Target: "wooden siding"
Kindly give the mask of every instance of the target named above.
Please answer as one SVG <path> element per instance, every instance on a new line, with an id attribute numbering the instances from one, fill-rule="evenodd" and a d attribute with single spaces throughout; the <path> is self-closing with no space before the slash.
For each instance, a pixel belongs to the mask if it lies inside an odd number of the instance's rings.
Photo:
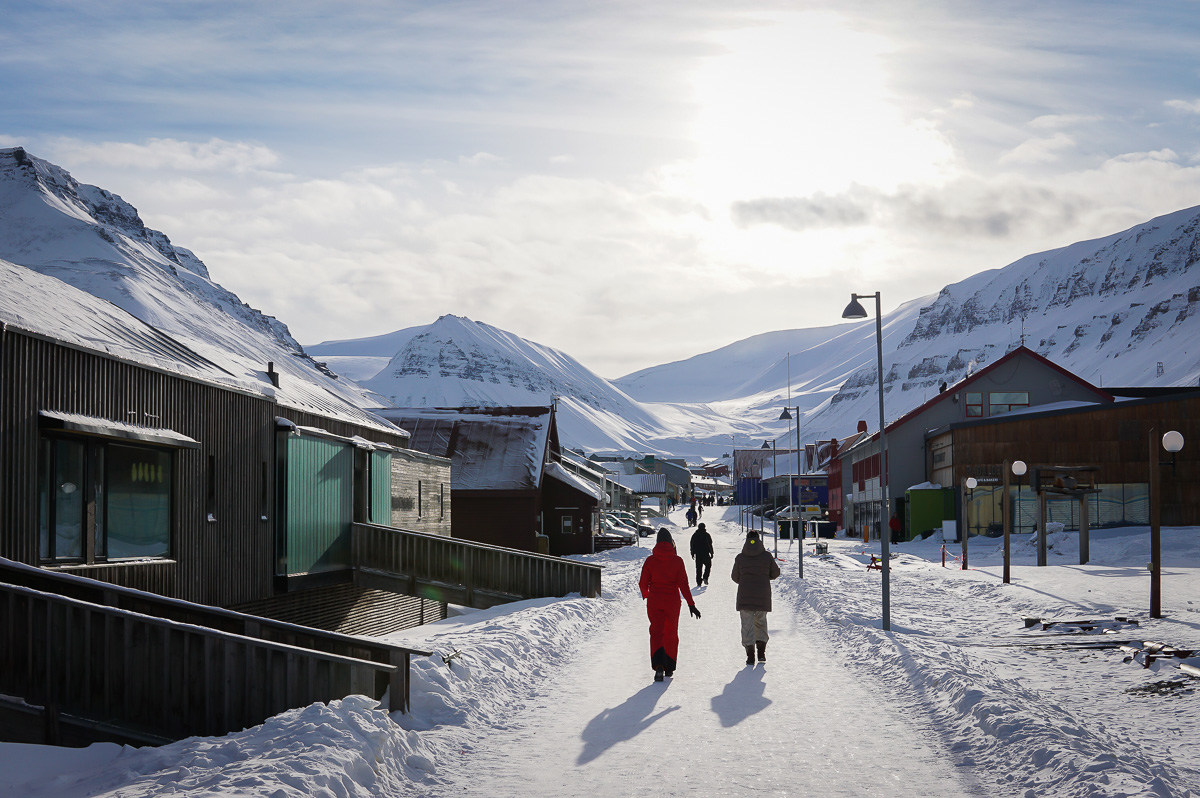
<path id="1" fill-rule="evenodd" d="M 1184 434 L 1185 446 L 1178 456 L 1176 469 L 1161 468 L 1161 495 L 1162 523 L 1166 525 L 1200 525 L 1200 397 L 1188 396 L 1183 398 L 1121 402 L 1092 409 L 1040 416 L 997 417 L 986 423 L 953 428 L 953 445 L 946 472 L 953 470 L 953 478 L 942 484 L 960 484 L 968 476 L 1001 476 L 1003 461 L 1021 459 L 1029 465 L 1098 466 L 1097 483 L 1149 483 L 1149 437 L 1151 428 L 1156 428 L 1158 439 L 1171 428 Z M 1158 446 L 1162 461 L 1169 461 L 1169 455 Z"/>
<path id="2" fill-rule="evenodd" d="M 0 556 L 38 566 L 38 496 L 39 410 L 59 411 L 174 430 L 200 442 L 200 448 L 174 450 L 171 555 L 163 560 L 54 566 L 61 570 L 203 604 L 231 606 L 273 596 L 276 567 L 276 416 L 346 437 L 358 436 L 400 447 L 406 446 L 406 437 L 280 406 L 273 400 L 65 345 L 7 327 L 0 336 Z M 210 501 L 206 484 L 211 460 L 216 478 Z"/>
<path id="3" fill-rule="evenodd" d="M 531 552 L 537 552 L 537 535 L 540 530 L 539 525 L 540 498 L 537 492 L 501 491 L 455 491 L 451 492 L 452 515 L 454 519 L 453 534 L 456 538 Z"/>

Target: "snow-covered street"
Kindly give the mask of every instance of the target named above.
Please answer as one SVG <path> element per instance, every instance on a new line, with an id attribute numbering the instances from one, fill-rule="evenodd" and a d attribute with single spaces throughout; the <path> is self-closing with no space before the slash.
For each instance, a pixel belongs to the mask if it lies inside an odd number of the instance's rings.
<path id="1" fill-rule="evenodd" d="M 704 616 L 698 621 L 681 612 L 679 671 L 664 683 L 652 682 L 645 609 L 630 585 L 622 585 L 623 605 L 596 635 L 572 653 L 570 665 L 551 672 L 529 707 L 512 718 L 512 729 L 481 739 L 451 776 L 445 794 L 558 796 L 564 794 L 633 795 L 647 788 L 655 795 L 877 795 L 952 796 L 970 794 L 971 771 L 960 771 L 925 742 L 930 733 L 899 704 L 847 671 L 826 640 L 811 630 L 818 622 L 810 608 L 797 606 L 792 596 L 780 598 L 769 618 L 771 639 L 765 665 L 745 666 L 734 605 L 736 589 L 728 571 L 743 542 L 737 522 L 711 521 L 722 508 L 710 508 L 708 525 L 717 551 L 709 585 L 692 591 Z M 676 544 L 694 574 L 687 552 L 691 529 L 675 528 Z"/>
<path id="2" fill-rule="evenodd" d="M 831 541 L 829 555 L 805 557 L 805 579 L 798 579 L 795 543 L 781 540 L 766 665 L 745 666 L 729 569 L 742 541 L 736 508 L 707 508 L 704 518 L 718 549 L 710 585 L 695 591 L 703 619 L 682 616 L 679 670 L 668 682 L 652 682 L 645 611 L 636 584 L 647 546 L 584 557 L 605 566 L 603 599 L 541 599 L 469 613 L 405 632 L 402 639 L 436 650 L 436 656 L 414 661 L 413 712 L 390 716 L 362 697 L 289 711 L 256 728 L 218 738 L 191 738 L 154 750 L 101 745 L 79 750 L 0 744 L 0 795 L 66 798 L 89 796 L 350 796 L 669 795 L 1190 796 L 1200 782 L 1197 682 L 1168 658 L 1151 661 L 1118 646 L 1154 640 L 1185 649 L 1200 644 L 1200 537 L 1195 529 L 1164 529 L 1164 619 L 1147 618 L 1146 528 L 1093 531 L 1091 565 L 1079 567 L 1071 535 L 1051 536 L 1051 567 L 1037 569 L 1028 535 L 1014 538 L 1013 585 L 1001 585 L 997 540 L 973 539 L 970 571 L 942 566 L 936 540 L 901 544 L 892 563 L 892 633 L 879 630 L 880 574 L 865 567 L 873 548 L 848 540 Z M 674 513 L 671 528 L 683 553 L 691 532 Z M 1025 617 L 1072 623 L 1025 628 Z"/>

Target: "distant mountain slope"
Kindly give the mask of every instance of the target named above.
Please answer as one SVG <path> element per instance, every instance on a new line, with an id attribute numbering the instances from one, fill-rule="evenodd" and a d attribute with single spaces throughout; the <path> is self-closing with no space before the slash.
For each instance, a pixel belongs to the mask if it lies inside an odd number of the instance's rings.
<path id="1" fill-rule="evenodd" d="M 205 265 L 188 250 L 173 246 L 166 236 L 145 226 L 134 208 L 119 197 L 97 187 L 78 183 L 63 169 L 26 153 L 22 148 L 0 149 L 0 258 L 50 276 L 118 306 L 135 317 L 171 335 L 240 379 L 265 383 L 267 363 L 273 363 L 277 372 L 308 384 L 303 393 L 316 403 L 332 400 L 355 406 L 377 406 L 380 402 L 363 389 L 321 369 L 294 340 L 283 323 L 242 303 L 236 296 L 211 280 Z"/>

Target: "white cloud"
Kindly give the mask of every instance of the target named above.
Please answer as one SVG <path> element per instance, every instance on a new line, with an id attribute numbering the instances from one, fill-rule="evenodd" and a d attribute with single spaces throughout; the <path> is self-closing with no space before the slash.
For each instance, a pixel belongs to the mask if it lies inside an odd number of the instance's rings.
<path id="1" fill-rule="evenodd" d="M 245 142 L 234 142 L 213 138 L 205 142 L 194 142 L 152 138 L 143 143 L 121 142 L 90 143 L 75 139 L 59 138 L 49 142 L 55 158 L 74 164 L 93 164 L 111 167 L 132 167 L 142 169 L 158 169 L 188 172 L 228 172 L 239 174 L 269 170 L 279 162 L 279 156 L 268 147 Z"/>
<path id="2" fill-rule="evenodd" d="M 1058 160 L 1062 151 L 1073 148 L 1076 142 L 1072 137 L 1060 132 L 1045 138 L 1035 138 L 1026 140 L 1016 147 L 1002 154 L 999 159 L 999 164 L 1043 164 Z"/>
<path id="3" fill-rule="evenodd" d="M 1166 106 L 1179 111 L 1192 114 L 1200 114 L 1200 99 L 1188 100 L 1173 99 L 1164 102 Z"/>
<path id="4" fill-rule="evenodd" d="M 1179 161 L 1179 156 L 1170 148 L 1155 151 L 1126 153 L 1113 157 L 1109 162 L 1140 162 L 1144 161 L 1175 162 Z"/>
<path id="5" fill-rule="evenodd" d="M 1054 130 L 1095 123 L 1103 120 L 1103 116 L 1097 115 L 1069 114 L 1052 114 L 1037 117 L 1029 122 L 1029 126 L 1035 129 L 1050 129 Z"/>

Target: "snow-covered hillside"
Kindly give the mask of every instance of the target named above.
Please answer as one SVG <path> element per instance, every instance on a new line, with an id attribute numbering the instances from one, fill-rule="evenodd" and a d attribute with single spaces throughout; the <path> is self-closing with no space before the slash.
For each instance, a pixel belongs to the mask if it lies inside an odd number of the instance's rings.
<path id="1" fill-rule="evenodd" d="M 135 317 L 171 335 L 239 379 L 265 383 L 267 364 L 272 362 L 279 373 L 308 384 L 314 399 L 326 393 L 355 406 L 375 406 L 380 402 L 363 389 L 322 370 L 303 350 L 283 323 L 242 303 L 236 296 L 212 281 L 204 264 L 190 251 L 174 246 L 164 234 L 145 227 L 134 207 L 102 188 L 78 183 L 63 169 L 27 153 L 21 148 L 0 149 L 0 258 L 55 278 L 115 305 Z"/>
<path id="2" fill-rule="evenodd" d="M 1083 378 L 1101 386 L 1194 386 L 1200 374 L 1200 242 L 1199 206 L 1163 216 L 1117 234 L 1022 258 L 1002 269 L 985 271 L 943 289 L 937 296 L 908 302 L 883 317 L 886 417 L 897 418 L 936 394 L 943 381 L 951 384 L 1022 343 Z M 787 355 L 790 351 L 793 403 L 806 410 L 802 428 L 806 440 L 845 435 L 861 418 L 877 428 L 876 340 L 873 317 L 853 325 L 769 333 L 682 361 L 637 372 L 613 381 L 635 399 L 676 401 L 721 400 L 717 405 L 728 415 L 759 418 L 773 436 L 787 429 L 775 420 L 787 397 Z"/>

